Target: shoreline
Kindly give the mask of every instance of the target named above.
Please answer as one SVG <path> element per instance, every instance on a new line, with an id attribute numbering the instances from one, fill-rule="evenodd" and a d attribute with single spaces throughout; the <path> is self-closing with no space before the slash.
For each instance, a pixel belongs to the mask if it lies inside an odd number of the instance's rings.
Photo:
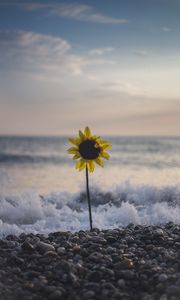
<path id="1" fill-rule="evenodd" d="M 48 235 L 38 234 L 25 234 L 23 233 L 19 236 L 10 235 L 0 240 L 0 300 L 45 300 L 43 299 L 58 300 L 87 300 L 122 300 L 180 300 L 180 225 L 170 222 L 164 225 L 157 225 L 147 226 L 130 224 L 126 227 L 119 229 L 99 230 L 95 228 L 92 232 L 86 231 L 81 231 L 73 233 L 68 231 L 64 232 L 55 232 Z"/>

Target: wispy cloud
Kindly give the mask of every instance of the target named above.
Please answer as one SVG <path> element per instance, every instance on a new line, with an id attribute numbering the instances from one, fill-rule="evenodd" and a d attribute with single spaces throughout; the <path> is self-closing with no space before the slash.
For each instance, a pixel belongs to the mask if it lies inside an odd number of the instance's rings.
<path id="1" fill-rule="evenodd" d="M 18 6 L 22 9 L 24 9 L 30 11 L 43 11 L 48 12 L 51 14 L 66 18 L 68 18 L 80 21 L 96 23 L 105 24 L 121 24 L 128 23 L 128 20 L 125 18 L 116 18 L 105 15 L 95 11 L 91 6 L 85 4 L 71 3 L 33 3 L 29 2 L 25 3 L 19 2 L 1 2 L 0 5 L 14 5 Z"/>
<path id="2" fill-rule="evenodd" d="M 59 37 L 55 37 L 48 35 L 38 34 L 33 32 L 17 31 L 0 31 L 0 46 L 1 64 L 5 63 L 4 64 L 4 68 L 9 67 L 12 69 L 17 70 L 18 69 L 33 72 L 48 72 L 61 74 L 63 72 L 69 72 L 73 74 L 78 74 L 82 72 L 82 67 L 85 63 L 83 58 L 70 53 L 71 46 L 69 42 Z"/>
<path id="3" fill-rule="evenodd" d="M 118 93 L 124 93 L 131 96 L 138 96 L 147 97 L 147 91 L 140 86 L 139 86 L 135 83 L 130 82 L 123 80 L 115 80 L 113 81 L 106 81 L 102 83 L 100 83 L 102 84 L 98 87 L 106 93 L 108 92 L 113 93 L 111 92 Z"/>
<path id="4" fill-rule="evenodd" d="M 112 47 L 108 47 L 104 48 L 99 48 L 93 49 L 89 51 L 89 55 L 102 55 L 110 52 L 114 50 L 113 49 Z"/>
<path id="5" fill-rule="evenodd" d="M 163 32 L 168 32 L 166 33 L 171 32 L 171 28 L 165 26 L 161 28 Z"/>
<path id="6" fill-rule="evenodd" d="M 143 50 L 134 50 L 133 53 L 138 56 L 143 57 L 147 56 L 147 52 Z"/>
<path id="7" fill-rule="evenodd" d="M 8 68 L 13 69 L 17 72 L 19 70 L 36 74 L 36 77 L 42 78 L 45 74 L 49 75 L 50 79 L 54 78 L 58 79 L 61 75 L 63 73 L 70 75 L 79 75 L 83 73 L 86 66 L 93 65 L 111 64 L 114 62 L 103 59 L 103 57 L 99 58 L 98 55 L 90 57 L 88 52 L 83 55 L 74 54 L 71 44 L 67 40 L 49 35 L 40 34 L 32 32 L 20 31 L 12 31 L 6 30 L 4 31 L 0 31 L 0 59 L 1 71 Z"/>

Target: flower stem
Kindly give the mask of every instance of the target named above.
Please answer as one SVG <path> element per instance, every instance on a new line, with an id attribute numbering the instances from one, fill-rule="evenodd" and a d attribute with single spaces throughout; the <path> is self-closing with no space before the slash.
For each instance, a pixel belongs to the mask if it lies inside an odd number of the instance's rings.
<path id="1" fill-rule="evenodd" d="M 88 169 L 86 165 L 86 183 L 87 197 L 88 202 L 89 214 L 90 229 L 91 232 L 93 228 L 92 225 L 92 220 L 91 205 L 90 197 L 89 188 L 89 182 Z"/>

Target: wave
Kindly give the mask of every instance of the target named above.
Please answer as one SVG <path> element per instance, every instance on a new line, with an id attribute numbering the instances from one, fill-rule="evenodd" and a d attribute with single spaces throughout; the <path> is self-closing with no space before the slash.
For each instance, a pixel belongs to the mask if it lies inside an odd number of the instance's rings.
<path id="1" fill-rule="evenodd" d="M 35 155 L 26 154 L 28 155 L 22 154 L 10 154 L 0 153 L 0 163 L 12 163 L 10 164 L 17 163 L 23 164 L 26 163 L 52 163 L 56 164 L 67 163 L 68 161 L 69 160 L 65 157 L 56 155 L 51 156 L 45 155 L 41 155 L 33 154 Z"/>
<path id="2" fill-rule="evenodd" d="M 18 235 L 23 232 L 28 233 L 48 233 L 61 230 L 65 230 L 76 231 L 89 229 L 89 224 L 87 204 L 85 191 L 79 191 L 78 193 L 60 192 L 53 192 L 46 195 L 39 195 L 35 193 L 29 192 L 17 195 L 0 195 L 0 237 L 10 234 L 14 234 Z M 91 190 L 92 209 L 93 217 L 93 226 L 102 229 L 107 229 L 125 226 L 130 223 L 147 225 L 152 224 L 163 224 L 169 222 L 180 223 L 180 186 L 157 187 L 151 186 L 133 186 L 126 183 L 115 187 L 108 191 L 104 192 L 98 187 Z"/>
<path id="3" fill-rule="evenodd" d="M 62 153 L 59 155 L 49 155 L 27 154 L 13 154 L 0 153 L 0 164 L 11 164 L 9 165 L 18 164 L 22 165 L 25 164 L 52 164 L 54 165 L 69 164 L 71 163 L 69 157 L 68 158 L 66 154 L 62 155 Z M 148 167 L 157 169 L 172 168 L 176 168 L 180 167 L 180 163 L 179 162 L 175 160 L 163 161 L 155 160 L 157 161 L 148 161 L 146 158 L 142 159 L 144 158 L 139 159 L 138 157 L 131 157 L 125 158 L 113 157 L 113 154 L 111 157 L 111 164 L 116 166 L 118 162 L 119 167 L 120 166 L 129 166 Z"/>

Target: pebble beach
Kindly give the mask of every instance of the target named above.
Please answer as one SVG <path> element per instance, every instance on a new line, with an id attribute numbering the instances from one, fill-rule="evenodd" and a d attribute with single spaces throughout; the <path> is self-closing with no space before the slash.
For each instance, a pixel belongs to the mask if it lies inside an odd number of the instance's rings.
<path id="1" fill-rule="evenodd" d="M 23 233 L 19 236 L 9 235 L 0 240 L 0 300 L 43 300 L 47 299 L 52 300 L 87 300 L 111 300 L 180 300 L 180 226 L 170 222 L 164 225 L 158 225 L 147 226 L 130 224 L 126 227 L 122 228 L 107 230 L 100 230 L 94 228 L 92 232 L 86 231 L 81 231 L 73 233 L 69 231 L 51 233 L 47 235 L 41 234 L 27 234 Z"/>

